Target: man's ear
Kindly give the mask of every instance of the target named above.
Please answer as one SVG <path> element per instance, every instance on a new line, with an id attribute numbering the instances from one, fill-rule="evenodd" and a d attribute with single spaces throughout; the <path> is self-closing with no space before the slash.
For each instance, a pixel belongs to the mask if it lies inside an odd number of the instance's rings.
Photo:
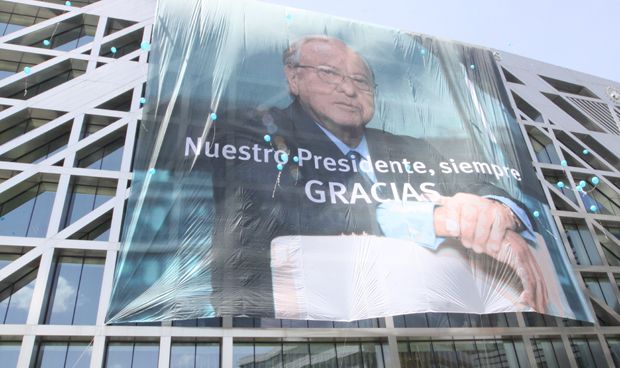
<path id="1" fill-rule="evenodd" d="M 296 68 L 290 65 L 286 65 L 284 69 L 285 74 L 287 79 L 290 93 L 295 96 L 298 96 L 299 92 L 298 79 L 297 75 Z"/>

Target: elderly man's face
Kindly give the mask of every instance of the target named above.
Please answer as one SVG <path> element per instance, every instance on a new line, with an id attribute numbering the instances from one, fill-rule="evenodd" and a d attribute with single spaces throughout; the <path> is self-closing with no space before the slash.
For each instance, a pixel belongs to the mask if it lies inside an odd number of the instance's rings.
<path id="1" fill-rule="evenodd" d="M 352 50 L 340 42 L 311 41 L 302 46 L 299 66 L 288 66 L 286 71 L 291 93 L 297 97 L 302 106 L 315 120 L 334 133 L 341 130 L 363 131 L 363 127 L 372 119 L 374 112 L 374 82 L 364 61 Z"/>

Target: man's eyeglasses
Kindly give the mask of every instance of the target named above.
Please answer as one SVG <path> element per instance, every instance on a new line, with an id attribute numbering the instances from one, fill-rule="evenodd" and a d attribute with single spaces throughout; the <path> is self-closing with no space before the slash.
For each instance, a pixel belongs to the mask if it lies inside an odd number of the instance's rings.
<path id="1" fill-rule="evenodd" d="M 354 86 L 359 90 L 365 92 L 373 92 L 376 86 L 375 84 L 366 77 L 362 75 L 346 75 L 331 67 L 322 65 L 316 66 L 298 64 L 293 67 L 300 68 L 305 68 L 314 70 L 317 74 L 319 78 L 325 82 L 336 85 L 342 83 L 346 77 L 350 79 Z"/>

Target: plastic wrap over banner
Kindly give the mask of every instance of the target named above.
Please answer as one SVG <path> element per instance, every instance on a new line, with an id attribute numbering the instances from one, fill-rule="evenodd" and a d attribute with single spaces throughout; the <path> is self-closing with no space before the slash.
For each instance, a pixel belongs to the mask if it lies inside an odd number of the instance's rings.
<path id="1" fill-rule="evenodd" d="M 573 274 L 532 165 L 499 70 L 491 51 L 420 35 L 252 1 L 198 0 L 159 0 L 153 36 L 144 111 L 135 152 L 134 173 L 108 315 L 108 323 L 178 320 L 222 316 L 239 316 L 344 321 L 422 312 L 490 313 L 532 311 L 574 319 L 593 320 Z"/>

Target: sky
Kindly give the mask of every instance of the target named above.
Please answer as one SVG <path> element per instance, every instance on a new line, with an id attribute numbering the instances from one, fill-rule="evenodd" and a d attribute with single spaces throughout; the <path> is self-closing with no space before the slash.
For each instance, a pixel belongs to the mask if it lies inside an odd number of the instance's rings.
<path id="1" fill-rule="evenodd" d="M 537 0 L 472 0 L 468 1 L 458 0 L 373 0 L 261 0 L 266 2 L 319 12 L 375 24 L 501 50 L 597 76 L 620 83 L 620 0 Z"/>

